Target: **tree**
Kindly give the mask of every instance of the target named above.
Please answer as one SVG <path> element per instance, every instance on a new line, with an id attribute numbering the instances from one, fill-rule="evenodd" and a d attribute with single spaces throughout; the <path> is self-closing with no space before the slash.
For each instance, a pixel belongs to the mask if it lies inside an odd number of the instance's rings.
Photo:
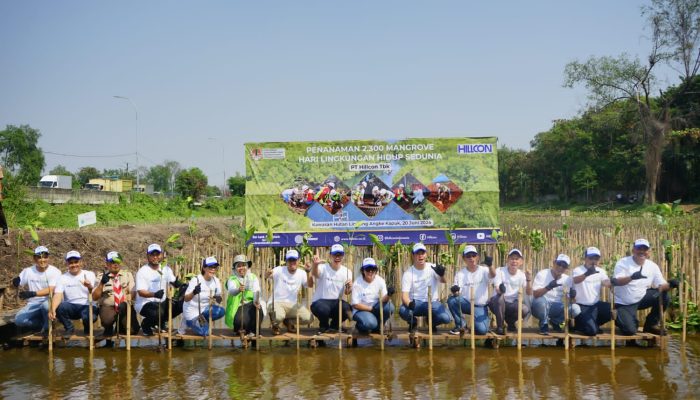
<path id="1" fill-rule="evenodd" d="M 199 168 L 194 167 L 187 170 L 183 170 L 179 172 L 175 178 L 175 191 L 179 193 L 184 198 L 191 197 L 194 199 L 198 199 L 206 193 L 206 188 L 208 184 L 208 179 Z"/>
<path id="2" fill-rule="evenodd" d="M 650 204 L 656 202 L 656 190 L 660 175 L 662 156 L 671 127 L 670 108 L 675 100 L 686 93 L 700 66 L 700 53 L 698 49 L 700 30 L 700 0 L 652 0 L 650 6 L 643 9 L 643 15 L 648 16 L 652 31 L 652 43 L 651 50 L 644 64 L 624 54 L 617 57 L 592 57 L 584 63 L 576 61 L 569 63 L 565 68 L 565 87 L 572 87 L 577 84 L 582 84 L 590 91 L 590 98 L 595 106 L 602 108 L 612 103 L 627 100 L 635 103 L 646 146 L 645 155 L 645 201 Z M 664 90 L 657 88 L 653 72 L 659 63 L 666 63 L 681 74 L 680 79 L 682 84 L 677 92 L 672 96 L 665 95 Z M 651 96 L 658 89 L 660 94 L 658 101 Z"/>
<path id="3" fill-rule="evenodd" d="M 73 175 L 70 171 L 69 172 L 65 166 L 59 164 L 48 172 L 51 175 L 62 175 L 73 176 Z"/>
<path id="4" fill-rule="evenodd" d="M 177 174 L 181 169 L 180 164 L 175 161 L 166 161 L 164 164 L 151 167 L 145 175 L 147 181 L 154 185 L 154 191 L 166 192 L 170 192 L 174 191 L 174 181 Z"/>
<path id="5" fill-rule="evenodd" d="M 83 186 L 88 183 L 90 179 L 99 178 L 103 175 L 94 167 L 82 167 L 76 174 L 76 178 L 82 187 Z"/>
<path id="6" fill-rule="evenodd" d="M 7 125 L 5 130 L 0 131 L 0 156 L 5 169 L 13 173 L 18 182 L 27 185 L 35 185 L 41 177 L 41 172 L 45 165 L 45 161 L 43 151 L 37 147 L 38 140 L 41 136 L 39 130 L 34 129 L 27 125 L 23 125 L 19 127 L 11 125 Z"/>
<path id="7" fill-rule="evenodd" d="M 246 181 L 244 176 L 242 176 L 237 172 L 235 176 L 229 177 L 227 181 L 228 186 L 231 196 L 241 196 L 241 197 L 245 195 L 245 187 Z"/>

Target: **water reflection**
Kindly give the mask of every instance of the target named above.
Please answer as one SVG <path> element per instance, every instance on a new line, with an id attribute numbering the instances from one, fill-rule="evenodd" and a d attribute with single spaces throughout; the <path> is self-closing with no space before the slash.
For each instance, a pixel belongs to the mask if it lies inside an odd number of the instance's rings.
<path id="1" fill-rule="evenodd" d="M 555 398 L 694 398 L 700 389 L 697 377 L 700 370 L 700 340 L 695 338 L 684 345 L 673 339 L 666 350 L 630 348 L 577 348 L 567 352 L 560 348 L 549 347 L 517 349 L 511 348 L 472 350 L 466 347 L 437 348 L 433 351 L 394 347 L 382 351 L 378 348 L 339 349 L 333 348 L 306 349 L 261 347 L 261 351 L 224 348 L 206 349 L 180 349 L 160 353 L 146 349 L 98 349 L 91 354 L 86 348 L 55 349 L 51 358 L 46 351 L 32 348 L 14 349 L 0 353 L 0 398 L 23 399 L 29 397 L 54 399 L 109 398 L 161 398 L 174 395 L 183 398 L 359 398 L 365 399 L 406 398 L 410 399 Z"/>

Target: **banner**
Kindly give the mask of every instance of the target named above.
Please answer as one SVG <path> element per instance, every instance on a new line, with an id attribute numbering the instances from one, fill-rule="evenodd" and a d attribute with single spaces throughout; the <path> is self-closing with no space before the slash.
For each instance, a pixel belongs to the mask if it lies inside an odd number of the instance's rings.
<path id="1" fill-rule="evenodd" d="M 447 234 L 451 236 L 455 243 L 491 243 L 491 231 L 498 226 L 499 191 L 498 186 L 497 137 L 480 138 L 415 138 L 389 141 L 363 140 L 316 142 L 273 142 L 245 144 L 246 170 L 246 225 L 258 232 L 251 241 L 256 246 L 294 246 L 300 244 L 305 234 L 311 246 L 329 246 L 335 243 L 370 245 L 369 233 L 375 234 L 386 244 L 422 242 L 426 244 L 448 244 Z M 268 231 L 274 233 L 269 241 Z"/>

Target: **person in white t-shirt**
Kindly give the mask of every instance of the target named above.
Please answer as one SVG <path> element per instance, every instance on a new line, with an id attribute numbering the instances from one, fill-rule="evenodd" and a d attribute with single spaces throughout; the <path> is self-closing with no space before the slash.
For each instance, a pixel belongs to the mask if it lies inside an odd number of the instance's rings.
<path id="1" fill-rule="evenodd" d="M 570 263 L 570 257 L 565 254 L 559 254 L 553 263 L 552 267 L 538 272 L 535 277 L 532 287 L 533 295 L 534 299 L 531 306 L 533 316 L 539 320 L 540 335 L 549 335 L 549 323 L 555 332 L 563 332 L 562 325 L 564 323 L 565 315 L 563 297 L 565 289 L 570 289 L 572 285 L 570 278 L 565 272 L 568 270 Z M 580 308 L 575 303 L 569 306 L 570 317 L 572 318 L 580 313 Z M 570 290 L 568 294 L 571 298 L 575 297 L 576 292 Z"/>
<path id="2" fill-rule="evenodd" d="M 136 296 L 135 309 L 143 318 L 141 325 L 144 336 L 154 336 L 154 329 L 159 329 L 162 333 L 167 331 L 168 300 L 172 302 L 172 317 L 174 318 L 182 312 L 182 304 L 168 299 L 166 292 L 169 284 L 178 289 L 182 284 L 176 278 L 171 268 L 167 265 L 160 265 L 163 258 L 163 252 L 161 246 L 155 243 L 148 246 L 147 251 L 147 264 L 142 266 L 136 273 Z"/>
<path id="3" fill-rule="evenodd" d="M 353 320 L 356 321 L 356 329 L 362 334 L 376 333 L 380 332 L 379 326 L 380 316 L 380 297 L 383 310 L 383 323 L 386 323 L 394 312 L 394 307 L 390 297 L 395 293 L 394 287 L 387 287 L 384 279 L 377 275 L 378 269 L 376 261 L 373 258 L 369 257 L 363 260 L 361 268 L 361 277 L 357 278 L 352 288 L 352 294 L 351 301 L 353 309 Z"/>
<path id="4" fill-rule="evenodd" d="M 516 330 L 515 323 L 519 320 L 526 318 L 529 313 L 529 308 L 524 301 L 522 305 L 522 314 L 518 317 L 518 295 L 520 288 L 524 289 L 525 295 L 532 295 L 531 278 L 529 270 L 524 273 L 521 269 L 524 263 L 522 252 L 516 248 L 509 251 L 507 258 L 507 265 L 496 270 L 496 276 L 493 281 L 496 291 L 489 301 L 489 308 L 496 318 L 497 323 L 496 334 L 501 335 L 505 334 L 504 326 L 504 322 L 508 325 L 508 330 L 512 332 Z"/>
<path id="5" fill-rule="evenodd" d="M 462 255 L 464 267 L 455 273 L 454 284 L 451 288 L 452 295 L 447 299 L 448 307 L 455 322 L 455 327 L 449 333 L 455 335 L 461 335 L 467 323 L 461 314 L 471 314 L 470 291 L 474 288 L 474 332 L 479 335 L 483 335 L 487 333 L 489 326 L 489 320 L 487 308 L 489 286 L 496 273 L 493 264 L 493 259 L 489 256 L 484 257 L 486 266 L 479 265 L 480 257 L 475 246 L 469 245 L 464 248 Z"/>
<path id="6" fill-rule="evenodd" d="M 310 275 L 316 280 L 316 289 L 312 297 L 311 312 L 319 321 L 319 333 L 331 333 L 339 329 L 341 322 L 352 317 L 350 304 L 341 298 L 351 293 L 352 287 L 352 272 L 343 265 L 344 249 L 341 244 L 334 244 L 330 250 L 331 259 L 330 263 L 323 260 L 316 254 L 313 258 Z M 341 315 L 342 321 L 338 321 L 338 300 L 342 301 L 342 311 Z M 307 286 L 311 287 L 315 284 L 310 278 Z"/>
<path id="7" fill-rule="evenodd" d="M 82 270 L 82 265 L 81 254 L 77 251 L 72 250 L 66 254 L 65 260 L 68 271 L 62 275 L 58 280 L 54 292 L 49 317 L 52 320 L 58 319 L 65 328 L 64 337 L 69 338 L 74 334 L 74 326 L 72 320 L 81 319 L 83 324 L 83 331 L 85 335 L 89 334 L 90 324 L 96 320 L 98 316 L 97 309 L 92 300 L 92 292 L 96 283 L 96 275 L 91 271 Z M 92 322 L 89 317 L 90 307 L 92 307 Z"/>
<path id="8" fill-rule="evenodd" d="M 34 249 L 33 259 L 35 264 L 23 269 L 18 277 L 13 278 L 12 283 L 16 288 L 27 287 L 27 290 L 18 292 L 20 299 L 28 299 L 27 304 L 16 313 L 15 318 L 15 323 L 18 328 L 26 328 L 34 330 L 41 330 L 41 336 L 48 337 L 48 314 L 50 307 L 49 300 L 52 295 L 57 281 L 61 274 L 60 270 L 54 266 L 50 264 L 50 256 L 48 248 L 44 246 L 39 246 Z"/>
<path id="9" fill-rule="evenodd" d="M 298 269 L 299 258 L 299 254 L 297 250 L 289 250 L 285 255 L 285 265 L 279 266 L 266 272 L 266 279 L 272 279 L 274 288 L 271 301 L 268 307 L 272 325 L 273 334 L 280 335 L 279 323 L 284 323 L 288 331 L 293 332 L 297 330 L 294 322 L 298 314 L 300 324 L 307 324 L 311 322 L 312 317 L 309 309 L 301 305 L 298 300 L 298 296 L 302 288 L 307 288 L 307 275 L 306 271 L 302 269 Z"/>
<path id="10" fill-rule="evenodd" d="M 191 329 L 194 333 L 200 336 L 208 336 L 210 314 L 213 322 L 225 316 L 225 309 L 219 305 L 223 299 L 221 282 L 216 276 L 219 267 L 219 263 L 215 257 L 210 256 L 203 261 L 200 275 L 190 280 L 184 296 L 183 316 L 187 327 Z M 179 328 L 180 335 L 185 333 Z"/>
<path id="11" fill-rule="evenodd" d="M 599 249 L 595 247 L 588 247 L 584 254 L 584 264 L 574 269 L 572 273 L 573 290 L 576 303 L 580 308 L 580 314 L 575 317 L 575 330 L 587 336 L 594 336 L 602 332 L 599 327 L 611 320 L 610 304 L 600 300 L 601 292 L 601 288 L 606 287 L 612 287 L 606 271 L 598 266 L 601 258 L 601 253 Z"/>
<path id="12" fill-rule="evenodd" d="M 624 257 L 617 262 L 614 271 L 614 277 L 611 281 L 614 287 L 615 301 L 615 308 L 617 312 L 616 325 L 621 330 L 623 335 L 636 335 L 639 324 L 636 311 L 651 308 L 644 325 L 644 332 L 656 334 L 666 334 L 659 328 L 660 312 L 658 296 L 662 296 L 663 305 L 666 310 L 670 302 L 667 292 L 672 288 L 678 287 L 678 280 L 672 279 L 667 282 L 662 276 L 659 266 L 649 259 L 650 245 L 646 239 L 637 239 L 634 243 L 632 250 L 632 256 Z"/>
<path id="13" fill-rule="evenodd" d="M 439 292 L 440 284 L 445 282 L 445 268 L 441 265 L 437 265 L 427 262 L 427 250 L 424 244 L 419 242 L 414 245 L 412 249 L 413 264 L 403 273 L 402 282 L 402 304 L 399 311 L 400 317 L 409 324 L 409 332 L 414 333 L 417 327 L 416 316 L 428 316 L 428 306 L 432 307 L 432 315 L 433 331 L 437 331 L 437 326 L 449 323 L 451 319 L 446 307 L 439 300 Z M 428 299 L 429 287 L 431 292 L 431 299 Z"/>

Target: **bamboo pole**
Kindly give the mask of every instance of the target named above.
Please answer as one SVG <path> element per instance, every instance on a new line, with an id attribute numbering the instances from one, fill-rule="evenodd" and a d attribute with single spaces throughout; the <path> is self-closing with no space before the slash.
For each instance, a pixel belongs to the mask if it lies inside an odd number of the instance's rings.
<path id="1" fill-rule="evenodd" d="M 91 353 L 94 349 L 94 342 L 93 319 L 93 314 L 92 301 L 91 296 L 92 294 L 90 290 L 87 290 L 88 294 L 88 312 L 89 322 L 88 320 L 89 326 L 89 349 Z M 85 279 L 85 274 L 84 277 Z"/>
<path id="2" fill-rule="evenodd" d="M 384 345 L 385 340 L 384 333 L 384 316 L 383 307 L 384 305 L 382 301 L 382 291 L 380 288 L 379 293 L 379 309 L 380 319 L 379 323 L 381 340 L 380 343 L 381 350 L 383 351 L 384 349 L 385 343 Z"/>
<path id="3" fill-rule="evenodd" d="M 212 340 L 213 316 L 212 318 L 213 312 L 213 293 L 210 289 L 209 291 L 210 295 L 209 297 L 208 318 L 208 349 L 211 350 L 212 348 Z M 214 279 L 216 278 L 211 278 Z"/>
<path id="4" fill-rule="evenodd" d="M 296 348 L 299 349 L 300 347 L 300 317 L 299 317 L 301 305 L 301 300 L 300 298 L 301 294 L 301 290 L 299 290 L 298 296 L 298 300 L 296 314 Z"/>
<path id="5" fill-rule="evenodd" d="M 168 337 L 167 346 L 168 350 L 172 350 L 172 299 L 166 294 L 166 300 L 168 303 Z M 167 289 L 167 292 L 170 292 L 170 289 Z M 158 327 L 159 331 L 161 330 L 160 326 Z M 160 303 L 159 305 L 159 311 L 160 309 Z"/>
<path id="6" fill-rule="evenodd" d="M 565 350 L 569 350 L 569 299 L 568 292 L 565 288 L 562 292 L 563 293 L 564 313 L 564 325 L 565 323 L 564 330 L 564 344 Z"/>
<path id="7" fill-rule="evenodd" d="M 518 308 L 517 313 L 518 311 L 517 322 L 518 326 L 517 327 L 517 347 L 519 351 L 522 347 L 522 311 L 523 293 L 523 289 L 521 286 L 518 291 Z"/>
<path id="8" fill-rule="evenodd" d="M 429 349 L 432 350 L 433 348 L 433 343 L 432 312 L 432 286 L 428 286 L 428 315 L 429 343 Z"/>
<path id="9" fill-rule="evenodd" d="M 611 350 L 614 351 L 616 344 L 616 321 L 615 298 L 615 289 L 614 285 L 611 285 L 611 342 Z"/>
<path id="10" fill-rule="evenodd" d="M 475 299 L 474 286 L 470 286 L 470 313 L 471 311 L 470 319 L 470 323 L 471 345 L 471 349 L 474 350 L 475 348 L 475 303 L 474 305 Z M 461 314 L 461 305 L 459 311 Z"/>
<path id="11" fill-rule="evenodd" d="M 685 300 L 686 301 L 681 301 L 682 313 L 683 324 L 682 325 L 682 343 L 686 343 L 687 325 L 687 321 L 688 315 L 687 317 L 688 303 L 688 289 L 689 285 L 684 282 L 684 278 L 681 281 L 681 286 L 679 289 L 679 296 L 682 292 L 682 296 L 681 300 Z"/>
<path id="12" fill-rule="evenodd" d="M 126 302 L 127 312 L 126 316 L 127 320 L 126 325 L 126 350 L 129 351 L 131 350 L 131 295 L 127 287 L 126 294 Z"/>

